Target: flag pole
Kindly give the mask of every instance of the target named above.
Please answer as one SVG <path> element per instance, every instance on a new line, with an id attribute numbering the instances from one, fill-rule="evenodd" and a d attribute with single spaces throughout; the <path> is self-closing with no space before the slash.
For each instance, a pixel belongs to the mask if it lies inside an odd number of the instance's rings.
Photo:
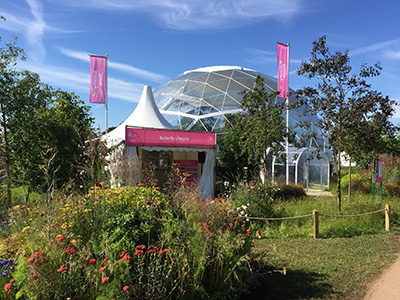
<path id="1" fill-rule="evenodd" d="M 287 135 L 286 140 L 286 185 L 289 185 L 289 94 L 288 96 L 289 90 L 289 49 L 290 44 L 288 42 L 287 47 L 288 47 L 287 54 L 287 76 L 288 76 L 287 80 L 288 84 L 286 98 L 286 131 Z"/>
<path id="2" fill-rule="evenodd" d="M 105 133 L 109 132 L 108 131 L 108 54 L 106 54 L 106 87 L 106 95 L 105 112 Z"/>

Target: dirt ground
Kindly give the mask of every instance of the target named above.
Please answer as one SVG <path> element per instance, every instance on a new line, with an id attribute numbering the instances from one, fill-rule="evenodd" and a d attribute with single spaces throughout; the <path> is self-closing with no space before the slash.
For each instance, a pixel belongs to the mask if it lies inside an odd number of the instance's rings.
<path id="1" fill-rule="evenodd" d="M 310 190 L 306 190 L 306 194 L 309 196 L 317 196 L 315 197 L 322 196 L 333 196 L 331 192 L 327 191 L 321 190 L 308 189 Z"/>

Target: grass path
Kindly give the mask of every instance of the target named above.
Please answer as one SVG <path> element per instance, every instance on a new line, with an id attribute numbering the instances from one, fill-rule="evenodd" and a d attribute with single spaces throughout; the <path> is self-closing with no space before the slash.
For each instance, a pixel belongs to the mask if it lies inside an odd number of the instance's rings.
<path id="1" fill-rule="evenodd" d="M 400 251 L 399 231 L 395 230 L 390 233 L 383 233 L 357 236 L 349 238 L 328 238 L 315 240 L 311 238 L 281 239 L 265 239 L 256 241 L 253 256 L 269 262 L 266 271 L 258 275 L 259 285 L 252 288 L 251 295 L 252 299 L 362 299 L 368 283 L 372 281 L 380 272 L 384 268 L 394 261 Z M 288 271 L 286 275 L 276 271 L 284 268 Z"/>

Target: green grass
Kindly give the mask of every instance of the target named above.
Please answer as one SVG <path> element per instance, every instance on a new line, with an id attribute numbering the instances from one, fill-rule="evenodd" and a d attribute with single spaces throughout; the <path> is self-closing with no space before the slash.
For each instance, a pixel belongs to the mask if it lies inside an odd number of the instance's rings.
<path id="1" fill-rule="evenodd" d="M 383 211 L 372 215 L 350 218 L 338 218 L 323 216 L 321 214 L 330 215 L 350 215 L 366 213 L 384 209 L 386 202 L 390 204 L 392 208 L 400 209 L 400 198 L 393 198 L 384 197 L 381 204 L 379 197 L 372 202 L 371 195 L 355 194 L 349 199 L 344 196 L 342 200 L 342 208 L 340 212 L 337 210 L 337 197 L 308 197 L 286 201 L 280 200 L 275 200 L 272 205 L 275 217 L 290 217 L 307 215 L 312 214 L 315 208 L 321 215 L 319 218 L 319 231 L 321 237 L 351 237 L 365 234 L 380 233 L 384 232 L 385 228 L 385 216 Z M 280 221 L 252 221 L 253 227 L 261 232 L 263 237 L 273 238 L 292 237 L 313 237 L 313 221 L 312 216 L 300 219 Z M 400 225 L 400 217 L 399 212 L 392 212 L 392 225 Z M 256 217 L 270 217 L 268 216 L 253 216 Z"/>
<path id="2" fill-rule="evenodd" d="M 252 257 L 268 262 L 264 271 L 257 275 L 258 284 L 251 289 L 251 299 L 360 299 L 365 290 L 366 284 L 371 281 L 373 277 L 377 275 L 382 268 L 393 262 L 399 249 L 398 232 L 393 230 L 391 233 L 384 233 L 368 235 L 362 235 L 349 238 L 328 238 L 316 240 L 308 238 L 280 239 L 267 239 L 257 240 L 252 253 Z M 288 270 L 285 276 L 276 270 Z M 242 299 L 248 299 L 249 295 L 245 295 Z"/>

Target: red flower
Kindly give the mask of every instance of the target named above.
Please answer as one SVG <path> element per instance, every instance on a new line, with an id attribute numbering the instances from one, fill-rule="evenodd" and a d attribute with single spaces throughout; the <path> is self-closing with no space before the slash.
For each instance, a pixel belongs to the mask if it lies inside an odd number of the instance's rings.
<path id="1" fill-rule="evenodd" d="M 95 264 L 96 260 L 97 259 L 90 259 L 88 263 L 88 265 L 93 264 Z"/>
<path id="2" fill-rule="evenodd" d="M 107 267 L 102 267 L 98 270 L 101 272 L 105 272 L 104 271 L 106 268 Z"/>
<path id="3" fill-rule="evenodd" d="M 70 247 L 73 247 L 75 245 L 71 243 L 66 246 Z"/>
<path id="4" fill-rule="evenodd" d="M 76 252 L 76 250 L 74 249 L 68 249 L 63 252 L 66 253 L 72 254 Z"/>
<path id="5" fill-rule="evenodd" d="M 126 286 L 122 289 L 126 292 L 128 292 L 130 288 L 129 286 Z"/>
<path id="6" fill-rule="evenodd" d="M 140 249 L 144 249 L 147 247 L 144 245 L 139 245 L 135 248 Z"/>
<path id="7" fill-rule="evenodd" d="M 11 279 L 10 282 L 11 283 L 15 282 L 15 279 Z"/>
<path id="8" fill-rule="evenodd" d="M 57 272 L 69 271 L 68 270 L 69 268 L 65 266 L 61 266 L 58 270 L 57 268 Z"/>
<path id="9" fill-rule="evenodd" d="M 32 279 L 37 279 L 38 277 L 38 275 L 34 275 L 33 274 Z"/>
<path id="10" fill-rule="evenodd" d="M 55 239 L 60 242 L 64 240 L 66 238 L 64 237 L 60 237 Z"/>
<path id="11" fill-rule="evenodd" d="M 106 262 L 110 259 L 107 258 L 106 257 L 103 261 L 104 262 Z"/>
<path id="12" fill-rule="evenodd" d="M 8 283 L 4 286 L 4 290 L 8 293 L 11 293 L 12 289 L 12 283 L 10 283 L 12 282 Z"/>
<path id="13" fill-rule="evenodd" d="M 197 225 L 199 227 L 201 227 L 203 224 L 204 223 L 198 222 Z"/>
<path id="14" fill-rule="evenodd" d="M 251 230 L 249 229 L 247 229 L 247 232 L 248 236 L 251 236 L 252 234 Z"/>
<path id="15" fill-rule="evenodd" d="M 124 255 L 129 251 L 125 250 L 120 253 L 120 257 L 126 256 Z"/>
<path id="16" fill-rule="evenodd" d="M 103 284 L 109 281 L 110 278 L 108 277 L 104 277 L 102 280 L 102 284 Z"/>
<path id="17" fill-rule="evenodd" d="M 141 250 L 136 249 L 136 250 L 134 254 L 134 255 L 138 255 L 143 253 L 143 251 Z"/>

